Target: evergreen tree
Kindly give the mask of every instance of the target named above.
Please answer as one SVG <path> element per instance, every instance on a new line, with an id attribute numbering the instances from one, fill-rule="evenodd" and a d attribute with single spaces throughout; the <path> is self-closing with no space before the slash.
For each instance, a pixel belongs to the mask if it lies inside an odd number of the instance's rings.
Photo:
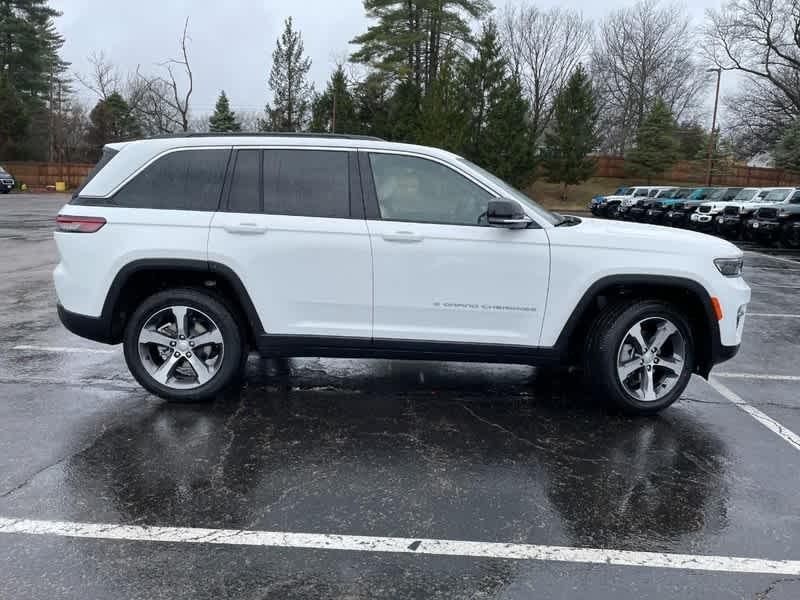
<path id="1" fill-rule="evenodd" d="M 273 63 L 269 78 L 269 86 L 274 95 L 273 104 L 266 107 L 266 119 L 259 122 L 259 129 L 285 132 L 300 131 L 306 126 L 313 90 L 308 81 L 308 75 L 311 65 L 311 59 L 304 56 L 304 46 L 301 33 L 293 29 L 293 21 L 290 16 L 285 22 L 284 32 L 276 42 L 276 47 L 272 55 Z"/>
<path id="2" fill-rule="evenodd" d="M 797 118 L 786 130 L 774 149 L 774 155 L 776 166 L 792 171 L 800 173 L 800 118 Z"/>
<path id="3" fill-rule="evenodd" d="M 451 54 L 445 57 L 437 78 L 432 84 L 427 94 L 422 100 L 417 124 L 418 130 L 415 141 L 420 144 L 438 147 L 461 154 L 466 139 L 468 118 L 463 108 L 462 90 L 454 72 L 455 55 Z"/>
<path id="4" fill-rule="evenodd" d="M 487 115 L 501 97 L 507 83 L 507 62 L 503 56 L 495 21 L 489 20 L 485 24 L 477 44 L 477 51 L 475 57 L 465 62 L 462 71 L 464 110 L 468 117 L 464 151 L 467 157 L 473 160 L 478 160 L 487 123 Z"/>
<path id="5" fill-rule="evenodd" d="M 627 155 L 626 165 L 632 174 L 646 178 L 649 183 L 652 178 L 662 174 L 679 159 L 679 145 L 676 135 L 676 123 L 671 111 L 663 100 L 658 97 L 649 112 L 644 118 L 637 131 L 635 148 Z"/>
<path id="6" fill-rule="evenodd" d="M 389 113 L 389 101 L 390 97 L 389 84 L 385 73 L 375 71 L 368 74 L 365 79 L 356 86 L 355 93 L 356 112 L 359 125 L 358 131 L 383 138 L 390 138 Z"/>
<path id="7" fill-rule="evenodd" d="M 376 68 L 412 81 L 420 91 L 427 92 L 432 84 L 438 77 L 440 65 L 445 54 L 446 43 L 469 42 L 471 38 L 469 19 L 480 19 L 492 9 L 489 0 L 364 0 L 364 7 L 369 17 L 378 21 L 365 32 L 350 42 L 362 47 L 351 56 L 353 61 L 371 65 Z"/>
<path id="8" fill-rule="evenodd" d="M 331 76 L 325 91 L 314 98 L 312 109 L 311 131 L 331 133 L 357 133 L 361 130 L 357 115 L 355 99 L 350 89 L 343 67 L 339 65 Z"/>
<path id="9" fill-rule="evenodd" d="M 530 105 L 524 96 L 520 82 L 513 77 L 506 81 L 497 95 L 497 101 L 488 109 L 485 129 L 483 133 L 481 146 L 478 150 L 476 162 L 502 179 L 521 189 L 531 182 L 536 170 L 536 154 L 535 137 L 530 121 Z"/>
<path id="10" fill-rule="evenodd" d="M 102 151 L 102 147 L 108 143 L 135 138 L 141 135 L 139 127 L 127 102 L 118 92 L 113 92 L 104 100 L 99 100 L 90 114 L 90 124 L 87 133 L 87 144 L 90 148 L 93 158 L 97 161 Z"/>
<path id="11" fill-rule="evenodd" d="M 66 70 L 68 66 L 58 55 L 64 40 L 56 30 L 53 19 L 61 14 L 48 6 L 47 0 L 0 0 L 0 68 L 3 78 L 2 84 L 3 96 L 0 100 L 4 117 L 0 123 L 0 150 L 5 158 L 47 158 L 50 122 L 47 111 L 53 91 L 60 85 L 64 91 L 67 87 Z M 40 124 L 34 132 L 32 125 L 34 121 Z M 18 155 L 12 156 L 5 154 L 12 150 Z M 33 144 L 34 137 L 42 143 Z"/>
<path id="12" fill-rule="evenodd" d="M 591 82 L 581 65 L 577 66 L 564 88 L 555 99 L 554 105 L 553 120 L 545 137 L 544 167 L 548 181 L 563 184 L 562 199 L 566 200 L 568 186 L 583 182 L 594 174 L 596 166 L 595 160 L 588 156 L 600 142 L 597 133 L 598 113 Z"/>
<path id="13" fill-rule="evenodd" d="M 230 110 L 228 99 L 223 89 L 220 94 L 216 103 L 215 110 L 209 120 L 209 132 L 237 132 L 241 131 L 241 124 L 236 118 L 235 112 Z"/>
<path id="14" fill-rule="evenodd" d="M 704 127 L 698 123 L 694 122 L 683 122 L 677 129 L 676 133 L 679 146 L 679 158 L 686 160 L 693 160 L 707 157 L 708 135 Z"/>
<path id="15" fill-rule="evenodd" d="M 406 80 L 397 85 L 395 90 L 388 102 L 388 116 L 387 137 L 392 140 L 409 143 L 415 143 L 419 127 L 419 123 L 421 99 L 421 94 L 418 87 L 411 81 Z"/>

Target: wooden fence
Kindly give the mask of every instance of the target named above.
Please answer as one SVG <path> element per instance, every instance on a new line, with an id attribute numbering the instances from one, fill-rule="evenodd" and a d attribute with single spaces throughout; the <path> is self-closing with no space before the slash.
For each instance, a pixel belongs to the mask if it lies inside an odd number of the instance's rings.
<path id="1" fill-rule="evenodd" d="M 712 185 L 736 187 L 763 187 L 800 185 L 800 173 L 790 172 L 783 169 L 751 167 L 739 165 L 717 165 L 712 170 Z M 705 184 L 707 166 L 705 161 L 680 161 L 671 168 L 655 179 L 659 182 L 695 184 L 701 185 Z M 596 177 L 610 177 L 624 179 L 632 179 L 631 175 L 626 173 L 625 158 L 614 156 L 598 156 L 597 163 Z"/>
<path id="2" fill-rule="evenodd" d="M 69 189 L 78 187 L 95 165 L 87 163 L 58 163 L 36 162 L 1 162 L 2 166 L 10 173 L 19 184 L 25 183 L 29 188 L 40 188 L 53 187 L 57 181 L 64 181 Z"/>

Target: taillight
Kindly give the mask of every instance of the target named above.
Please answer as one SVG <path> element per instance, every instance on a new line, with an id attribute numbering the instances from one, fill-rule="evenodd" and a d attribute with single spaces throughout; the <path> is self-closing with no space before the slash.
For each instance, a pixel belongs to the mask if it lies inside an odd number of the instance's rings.
<path id="1" fill-rule="evenodd" d="M 106 223 L 106 219 L 101 217 L 91 217 L 64 215 L 58 215 L 56 221 L 57 231 L 62 232 L 85 233 L 94 233 L 103 227 Z"/>

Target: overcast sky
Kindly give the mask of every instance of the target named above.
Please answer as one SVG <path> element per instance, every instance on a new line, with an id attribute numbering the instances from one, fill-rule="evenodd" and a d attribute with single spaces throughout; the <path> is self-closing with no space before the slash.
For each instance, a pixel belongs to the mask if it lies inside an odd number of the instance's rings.
<path id="1" fill-rule="evenodd" d="M 194 72 L 195 91 L 191 101 L 194 115 L 211 112 L 220 89 L 225 90 L 235 110 L 260 111 L 271 96 L 267 88 L 267 79 L 276 38 L 280 35 L 285 17 L 291 16 L 303 34 L 306 52 L 313 61 L 311 75 L 317 89 L 321 89 L 336 61 L 347 56 L 354 49 L 348 45 L 349 40 L 366 29 L 370 22 L 365 16 L 361 0 L 52 0 L 51 5 L 63 13 L 56 23 L 66 40 L 62 53 L 74 72 L 85 73 L 91 68 L 86 58 L 93 52 L 103 52 L 123 73 L 135 70 L 138 63 L 145 70 L 154 69 L 153 64 L 178 54 L 178 43 L 184 20 L 188 15 L 191 40 L 190 61 Z M 543 7 L 558 5 L 577 9 L 593 19 L 602 18 L 607 10 L 632 4 L 632 0 L 563 0 L 559 1 L 543 0 L 536 4 Z M 706 8 L 719 6 L 721 0 L 695 0 L 689 4 L 689 12 L 696 25 L 701 23 Z M 498 9 L 512 1 L 518 2 L 523 0 L 494 0 Z"/>

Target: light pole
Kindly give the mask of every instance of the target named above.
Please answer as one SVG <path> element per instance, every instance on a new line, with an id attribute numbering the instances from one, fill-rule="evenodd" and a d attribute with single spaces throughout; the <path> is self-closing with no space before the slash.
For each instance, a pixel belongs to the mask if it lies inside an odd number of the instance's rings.
<path id="1" fill-rule="evenodd" d="M 706 72 L 717 72 L 717 77 L 716 88 L 711 131 L 709 137 L 707 153 L 707 163 L 706 186 L 711 186 L 712 170 L 712 154 L 715 138 L 715 132 L 719 95 L 721 75 L 721 68 L 708 68 Z"/>

